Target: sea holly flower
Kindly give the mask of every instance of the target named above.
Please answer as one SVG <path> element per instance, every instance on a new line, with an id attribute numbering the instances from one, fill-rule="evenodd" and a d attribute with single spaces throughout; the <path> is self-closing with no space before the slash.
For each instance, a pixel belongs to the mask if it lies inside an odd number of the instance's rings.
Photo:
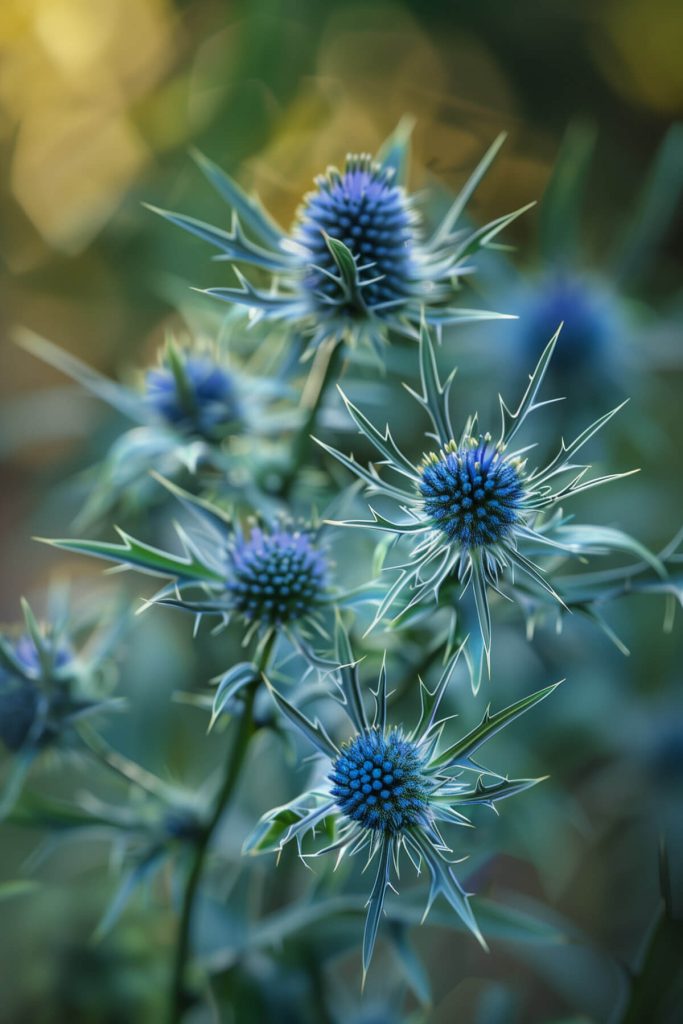
<path id="1" fill-rule="evenodd" d="M 208 288 L 205 294 L 247 307 L 253 321 L 262 318 L 290 323 L 308 339 L 310 353 L 323 343 L 368 341 L 378 355 L 391 330 L 417 338 L 421 315 L 437 330 L 449 324 L 496 318 L 500 314 L 458 307 L 455 303 L 463 278 L 475 270 L 471 258 L 481 249 L 491 245 L 498 234 L 528 206 L 475 229 L 462 225 L 463 211 L 504 141 L 503 135 L 494 142 L 435 229 L 429 232 L 418 210 L 416 198 L 406 190 L 410 126 L 404 121 L 375 157 L 350 153 L 342 170 L 332 167 L 315 179 L 315 189 L 305 196 L 290 234 L 277 225 L 257 199 L 248 197 L 234 180 L 201 154 L 195 158 L 203 172 L 232 210 L 232 230 L 226 231 L 189 216 L 150 207 L 169 221 L 210 243 L 221 252 L 216 259 L 230 262 L 241 286 Z M 239 270 L 240 265 L 271 276 L 271 286 L 266 291 L 257 287 Z"/>
<path id="2" fill-rule="evenodd" d="M 564 322 L 562 337 L 549 373 L 579 412 L 597 402 L 606 387 L 639 394 L 641 403 L 654 371 L 680 365 L 679 334 L 664 310 L 648 307 L 643 277 L 651 271 L 655 257 L 674 221 L 682 193 L 680 125 L 673 125 L 664 135 L 640 188 L 631 197 L 629 216 L 624 223 L 612 224 L 604 235 L 611 240 L 607 249 L 600 252 L 584 229 L 591 221 L 588 197 L 597 136 L 593 126 L 573 123 L 567 131 L 535 219 L 538 232 L 530 266 L 522 273 L 502 259 L 487 286 L 498 291 L 505 310 L 518 316 L 504 340 L 509 344 L 510 370 L 536 359 L 557 323 Z M 643 432 L 637 416 L 624 417 L 621 429 L 631 433 L 634 443 L 643 445 Z"/>
<path id="3" fill-rule="evenodd" d="M 311 665 L 328 666 L 333 609 L 377 599 L 373 588 L 362 587 L 346 592 L 334 587 L 332 569 L 326 548 L 324 526 L 297 523 L 283 518 L 260 521 L 252 518 L 244 524 L 221 507 L 205 499 L 189 494 L 169 481 L 157 478 L 180 502 L 188 517 L 185 522 L 175 524 L 181 548 L 181 554 L 159 549 L 118 529 L 122 543 L 65 539 L 46 541 L 64 550 L 90 555 L 168 581 L 152 596 L 145 600 L 144 608 L 157 604 L 182 610 L 195 616 L 195 632 L 204 620 L 213 622 L 216 633 L 236 621 L 244 626 L 243 646 L 255 642 L 258 655 L 283 639 Z M 219 678 L 214 705 L 214 720 L 241 690 L 261 675 L 252 662 L 240 662 Z"/>
<path id="4" fill-rule="evenodd" d="M 77 520 L 80 528 L 102 518 L 120 502 L 134 509 L 146 508 L 160 495 L 149 479 L 150 467 L 170 478 L 220 472 L 228 490 L 252 498 L 258 489 L 259 466 L 264 479 L 278 459 L 273 450 L 280 437 L 298 424 L 298 412 L 283 408 L 287 389 L 285 382 L 252 377 L 248 370 L 227 361 L 217 346 L 203 341 L 180 343 L 170 337 L 159 354 L 158 364 L 140 373 L 137 387 L 128 387 L 107 379 L 57 346 L 31 333 L 23 332 L 19 341 L 25 349 L 72 378 L 136 425 L 117 438 L 97 471 L 96 481 Z"/>
<path id="5" fill-rule="evenodd" d="M 562 338 L 554 360 L 555 373 L 562 381 L 575 375 L 584 377 L 587 365 L 602 368 L 614 360 L 614 349 L 629 331 L 623 313 L 619 308 L 617 298 L 600 279 L 571 269 L 559 268 L 528 279 L 512 298 L 519 317 L 513 329 L 513 342 L 517 343 L 520 356 L 536 359 L 541 348 L 558 323 L 563 323 Z M 599 374 L 603 384 L 606 375 Z"/>
<path id="6" fill-rule="evenodd" d="M 387 674 L 383 664 L 375 693 L 375 712 L 371 719 L 366 713 L 359 677 L 344 630 L 337 630 L 338 659 L 342 666 L 335 675 L 338 698 L 354 731 L 338 744 L 318 720 L 311 720 L 271 686 L 272 695 L 281 713 L 302 732 L 326 763 L 324 784 L 265 814 L 245 844 L 245 853 L 279 852 L 294 839 L 304 859 L 336 851 L 339 861 L 344 855 L 366 854 L 368 863 L 376 863 L 376 873 L 369 900 L 363 943 L 363 969 L 366 973 L 373 953 L 388 886 L 393 888 L 392 875 L 398 877 L 401 854 L 405 853 L 419 874 L 423 864 L 432 880 L 425 915 L 438 895 L 443 895 L 483 947 L 487 948 L 469 903 L 469 896 L 455 875 L 453 851 L 440 832 L 443 825 L 472 826 L 465 811 L 478 803 L 493 808 L 499 801 L 528 789 L 541 779 L 512 779 L 482 767 L 472 758 L 488 739 L 547 696 L 559 685 L 549 686 L 494 714 L 488 708 L 479 726 L 451 743 L 445 734 L 447 719 L 438 718 L 441 703 L 461 650 L 449 660 L 434 691 L 429 691 L 420 679 L 421 715 L 413 729 L 387 722 Z M 304 839 L 319 829 L 333 835 L 332 843 L 320 849 L 304 850 Z"/>
<path id="7" fill-rule="evenodd" d="M 106 667 L 111 657 L 113 645 L 120 634 L 121 621 L 114 621 L 94 628 L 89 622 L 78 626 L 68 620 L 62 594 L 52 600 L 55 607 L 54 622 L 39 623 L 28 603 L 23 600 L 24 628 L 0 633 L 0 743 L 13 756 L 9 772 L 0 793 L 0 820 L 11 810 L 19 794 L 31 764 L 42 751 L 53 747 L 68 748 L 75 742 L 78 722 L 121 703 L 109 695 Z"/>
<path id="8" fill-rule="evenodd" d="M 455 579 L 464 597 L 473 599 L 483 655 L 489 661 L 491 642 L 491 619 L 488 590 L 498 591 L 505 576 L 524 578 L 562 602 L 545 573 L 534 559 L 548 550 L 579 555 L 624 548 L 636 552 L 661 571 L 660 561 L 620 531 L 601 528 L 575 528 L 559 515 L 547 517 L 564 499 L 628 474 L 586 477 L 591 466 L 574 461 L 577 454 L 622 406 L 603 415 L 579 434 L 569 445 L 562 440 L 556 453 L 546 464 L 531 468 L 526 458 L 530 447 L 516 448 L 512 445 L 529 415 L 547 403 L 536 400 L 560 331 L 551 339 L 540 359 L 517 410 L 513 412 L 500 400 L 502 422 L 498 438 L 479 432 L 475 415 L 467 420 L 461 434 L 455 435 L 451 423 L 449 397 L 453 374 L 443 383 L 439 377 L 432 340 L 424 324 L 420 340 L 421 394 L 408 389 L 431 419 L 430 448 L 420 461 L 414 462 L 395 444 L 388 425 L 382 433 L 342 394 L 347 408 L 358 429 L 379 452 L 381 467 L 392 471 L 401 481 L 387 480 L 373 464 L 366 468 L 327 444 L 317 442 L 367 484 L 368 492 L 395 500 L 405 517 L 395 522 L 372 508 L 373 520 L 348 520 L 335 525 L 372 528 L 397 538 L 408 537 L 413 545 L 408 561 L 397 568 L 398 576 L 379 605 L 373 625 L 379 623 L 391 609 L 400 614 L 424 601 L 438 599 L 440 591 Z M 476 690 L 480 673 L 473 673 L 473 684 Z"/>
<path id="9" fill-rule="evenodd" d="M 209 442 L 217 441 L 231 432 L 240 432 L 244 422 L 244 414 L 235 378 L 225 366 L 209 355 L 188 353 L 183 359 L 178 351 L 170 345 L 164 354 L 160 366 L 145 371 L 144 398 L 146 405 L 160 416 L 162 420 L 181 433 L 202 438 Z"/>

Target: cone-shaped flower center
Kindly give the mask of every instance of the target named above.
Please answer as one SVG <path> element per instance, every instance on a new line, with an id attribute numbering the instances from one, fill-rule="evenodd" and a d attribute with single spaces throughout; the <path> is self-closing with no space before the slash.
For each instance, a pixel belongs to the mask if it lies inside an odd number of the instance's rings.
<path id="1" fill-rule="evenodd" d="M 505 537 L 519 520 L 524 491 L 518 470 L 514 464 L 506 459 L 494 445 L 481 441 L 477 446 L 458 449 L 450 448 L 430 457 L 423 470 L 419 488 L 424 501 L 424 510 L 436 526 L 452 540 L 466 547 L 475 547 L 495 543 Z"/>
<path id="2" fill-rule="evenodd" d="M 339 807 L 346 816 L 366 828 L 394 834 L 405 827 L 425 823 L 428 819 L 428 786 L 421 756 L 415 744 L 405 738 L 399 729 L 385 735 L 374 729 L 358 736 L 343 747 L 333 766 L 329 777 L 333 784 L 331 792 L 336 799 Z"/>
<path id="3" fill-rule="evenodd" d="M 207 439 L 212 440 L 225 433 L 228 427 L 235 427 L 242 418 L 234 380 L 229 372 L 207 356 L 190 356 L 182 362 L 181 373 L 183 380 L 179 381 L 170 366 L 161 366 L 148 371 L 145 380 L 145 397 L 148 404 L 168 423 L 181 430 L 198 434 Z"/>
<path id="4" fill-rule="evenodd" d="M 413 274 L 412 255 L 415 238 L 412 214 L 402 188 L 393 183 L 393 171 L 374 163 L 369 156 L 349 156 L 343 174 L 335 168 L 316 179 L 317 190 L 306 196 L 294 238 L 307 250 L 310 267 L 305 280 L 305 286 L 316 309 L 327 314 L 361 315 L 370 310 L 381 315 L 383 307 L 390 311 L 409 298 Z M 325 240 L 325 234 L 344 243 L 355 258 L 360 286 L 356 295 L 349 294 L 336 279 L 339 272 Z"/>
<path id="5" fill-rule="evenodd" d="M 278 529 L 270 534 L 255 527 L 248 539 L 241 539 L 230 552 L 231 575 L 226 587 L 232 595 L 235 608 L 250 620 L 259 620 L 269 624 L 280 624 L 295 621 L 307 615 L 319 599 L 325 586 L 327 567 L 325 558 L 313 545 L 309 536 L 303 532 Z"/>

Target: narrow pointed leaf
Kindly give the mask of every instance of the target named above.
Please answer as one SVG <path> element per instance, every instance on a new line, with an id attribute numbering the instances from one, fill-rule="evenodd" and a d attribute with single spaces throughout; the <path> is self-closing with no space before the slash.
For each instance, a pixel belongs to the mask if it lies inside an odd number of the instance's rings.
<path id="1" fill-rule="evenodd" d="M 321 723 L 317 721 L 313 722 L 309 718 L 296 708 L 268 682 L 269 689 L 274 700 L 282 713 L 311 741 L 318 751 L 333 760 L 338 756 L 339 751 L 327 734 Z"/>
<path id="2" fill-rule="evenodd" d="M 376 159 L 383 167 L 393 169 L 395 173 L 393 179 L 396 184 L 405 187 L 408 180 L 410 160 L 410 141 L 415 122 L 414 118 L 407 116 L 403 116 L 393 133 L 387 138 L 378 151 Z"/>
<path id="3" fill-rule="evenodd" d="M 258 199 L 248 195 L 237 182 L 216 164 L 197 150 L 193 150 L 192 155 L 201 170 L 212 185 L 225 201 L 237 214 L 242 223 L 262 242 L 277 250 L 286 236 L 280 227 L 265 209 Z"/>
<path id="4" fill-rule="evenodd" d="M 522 425 L 525 419 L 536 407 L 535 402 L 560 334 L 561 325 L 546 346 L 533 373 L 530 377 L 529 383 L 516 412 L 511 413 L 501 398 L 500 403 L 502 421 L 501 436 L 500 440 L 502 444 L 508 445 Z"/>
<path id="5" fill-rule="evenodd" d="M 560 684 L 560 682 L 550 685 L 512 704 L 506 708 L 494 714 L 490 714 L 490 705 L 486 710 L 481 722 L 464 737 L 451 746 L 432 761 L 433 765 L 439 767 L 449 767 L 461 761 L 466 761 L 489 739 L 510 723 L 550 695 Z"/>
<path id="6" fill-rule="evenodd" d="M 363 939 L 363 971 L 365 976 L 369 967 L 374 949 L 388 885 L 393 841 L 391 838 L 383 837 L 380 841 L 379 861 L 375 880 L 369 901 Z"/>
<path id="7" fill-rule="evenodd" d="M 144 573 L 158 576 L 217 583 L 224 582 L 224 577 L 192 556 L 183 557 L 169 553 L 137 540 L 119 529 L 124 543 L 119 545 L 114 543 L 82 540 L 38 538 L 44 542 L 66 551 L 88 555 L 132 567 Z"/>

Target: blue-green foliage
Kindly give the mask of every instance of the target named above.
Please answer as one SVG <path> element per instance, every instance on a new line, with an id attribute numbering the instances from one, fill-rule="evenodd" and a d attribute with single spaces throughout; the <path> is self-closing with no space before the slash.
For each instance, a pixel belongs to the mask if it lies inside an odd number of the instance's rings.
<path id="1" fill-rule="evenodd" d="M 230 210 L 229 230 L 177 213 L 157 212 L 213 246 L 240 284 L 206 290 L 233 307 L 230 323 L 242 346 L 258 348 L 253 324 L 259 320 L 273 358 L 237 359 L 220 336 L 170 338 L 133 386 L 114 383 L 51 343 L 24 332 L 23 347 L 68 375 L 126 419 L 128 425 L 94 468 L 77 528 L 116 527 L 119 540 L 65 537 L 48 543 L 162 581 L 143 596 L 141 637 L 171 609 L 191 615 L 196 655 L 212 653 L 214 693 L 182 680 L 182 699 L 202 710 L 222 767 L 197 748 L 183 760 L 192 782 L 171 782 L 131 759 L 87 719 L 112 706 L 106 667 L 122 654 L 120 613 L 107 623 L 96 605 L 83 635 L 64 610 L 40 625 L 26 603 L 24 627 L 0 635 L 0 738 L 11 760 L 0 807 L 15 825 L 38 824 L 50 832 L 48 851 L 63 841 L 107 840 L 122 873 L 97 931 L 110 932 L 138 887 L 163 876 L 177 920 L 170 1019 L 176 1024 L 201 990 L 187 964 L 196 953 L 206 976 L 242 969 L 252 953 L 276 972 L 277 948 L 325 921 L 324 961 L 339 955 L 343 919 L 366 918 L 361 955 L 364 979 L 381 932 L 394 947 L 406 983 L 422 1005 L 431 1001 L 428 973 L 410 944 L 408 931 L 442 895 L 448 906 L 434 912 L 437 923 L 472 933 L 486 950 L 486 938 L 550 944 L 566 938 L 557 923 L 471 895 L 462 861 L 472 854 L 474 869 L 497 851 L 495 824 L 477 847 L 471 812 L 523 793 L 542 780 L 482 767 L 478 755 L 485 743 L 553 693 L 558 683 L 533 692 L 524 675 L 514 702 L 495 694 L 493 612 L 514 632 L 561 624 L 569 611 L 589 618 L 623 649 L 604 612 L 633 592 L 665 597 L 668 611 L 682 600 L 680 534 L 658 555 L 595 511 L 595 524 L 574 523 L 564 503 L 630 473 L 594 472 L 583 454 L 622 406 L 593 417 L 568 441 L 547 431 L 536 413 L 558 400 L 540 397 L 565 316 L 572 318 L 566 357 L 571 364 L 601 349 L 614 324 L 573 275 L 556 272 L 528 320 L 528 383 L 512 411 L 500 398 L 500 428 L 481 422 L 463 386 L 454 430 L 451 395 L 459 354 L 449 327 L 500 316 L 456 302 L 464 282 L 520 210 L 480 227 L 466 219 L 466 207 L 504 141 L 496 140 L 442 216 L 408 189 L 409 124 L 403 121 L 375 157 L 355 154 L 317 179 L 288 233 L 231 178 L 203 156 L 197 162 Z M 334 852 L 341 872 L 323 876 L 309 897 L 251 920 L 251 888 L 240 882 L 253 863 L 237 851 L 280 853 L 293 840 L 304 862 Z M 48 799 L 24 785 L 32 762 L 46 751 L 75 754 L 111 782 L 113 796 L 80 791 L 71 802 Z M 224 946 L 208 954 L 200 930 L 218 906 L 206 867 L 215 860 L 237 882 L 221 924 Z M 264 788 L 282 789 L 281 752 L 311 774 L 295 796 L 259 817 Z M 426 893 L 397 893 L 402 861 L 429 880 Z M 368 342 L 388 373 L 382 385 L 367 379 L 367 360 L 356 342 Z M 372 872 L 362 898 L 343 886 L 356 861 Z M 362 391 L 386 412 L 381 428 L 347 395 Z M 499 712 L 474 703 L 486 665 Z M 220 831 L 248 779 L 258 780 L 227 833 Z M 524 771 L 535 755 L 520 746 L 498 748 Z M 164 651 L 146 650 L 143 696 Z M 535 792 L 521 821 L 544 827 Z M 477 724 L 468 731 L 451 720 L 470 704 Z M 658 753 L 664 766 L 679 755 L 676 737 Z M 359 455 L 341 451 L 348 429 L 355 431 Z M 593 561 L 626 554 L 631 564 L 596 566 Z M 371 498 L 370 518 L 354 518 L 365 493 Z M 403 383 L 420 426 L 399 401 Z M 343 376 L 342 402 L 335 404 L 333 386 Z M 531 342 L 547 332 L 540 353 Z M 364 637 L 351 646 L 349 629 Z"/>

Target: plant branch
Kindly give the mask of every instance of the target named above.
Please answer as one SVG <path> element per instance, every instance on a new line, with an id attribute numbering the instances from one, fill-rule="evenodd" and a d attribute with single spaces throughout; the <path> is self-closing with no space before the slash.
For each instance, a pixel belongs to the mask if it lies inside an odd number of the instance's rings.
<path id="1" fill-rule="evenodd" d="M 226 764 L 224 778 L 215 800 L 211 814 L 198 834 L 183 897 L 174 957 L 170 1006 L 168 1019 L 170 1024 L 180 1024 L 184 1013 L 191 1003 L 186 984 L 187 964 L 191 954 L 191 933 L 196 901 L 210 844 L 216 829 L 237 787 L 250 741 L 258 728 L 254 721 L 254 703 L 261 680 L 257 679 L 245 689 L 244 708 L 237 724 L 237 730 Z M 274 631 L 264 647 L 258 665 L 260 675 L 267 669 L 276 638 Z"/>

